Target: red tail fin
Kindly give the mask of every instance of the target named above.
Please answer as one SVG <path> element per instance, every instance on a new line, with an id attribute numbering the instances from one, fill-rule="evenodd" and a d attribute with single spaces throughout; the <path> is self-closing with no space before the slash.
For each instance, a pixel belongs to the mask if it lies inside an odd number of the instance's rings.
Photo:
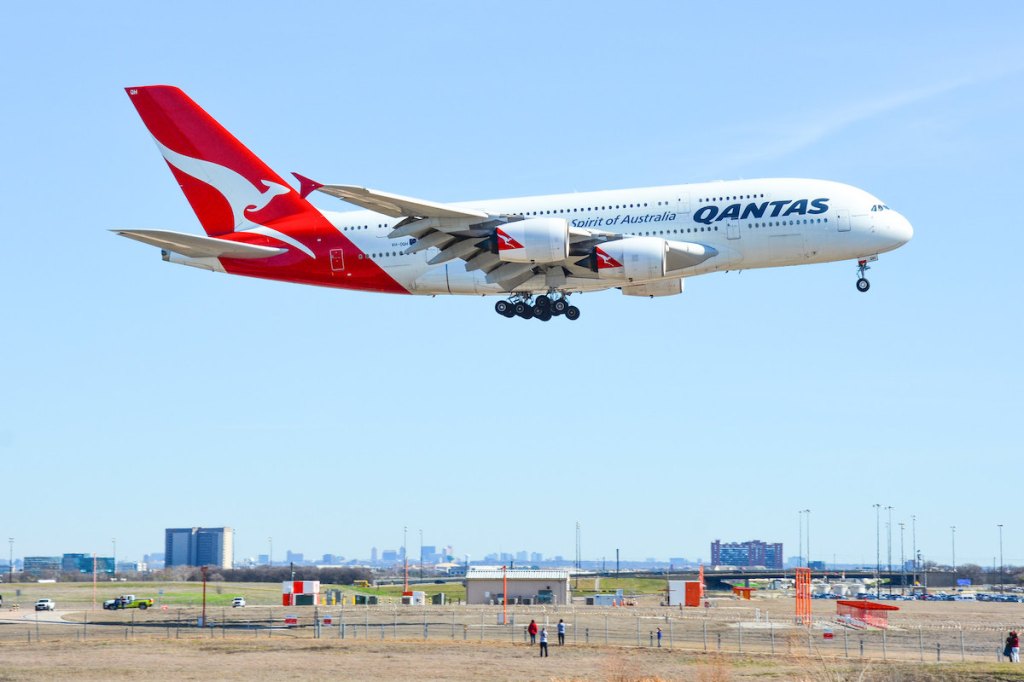
<path id="1" fill-rule="evenodd" d="M 286 217 L 316 210 L 295 192 L 289 185 L 182 91 L 169 85 L 125 88 L 143 121 L 151 133 L 207 234 L 213 236 L 265 226 Z"/>

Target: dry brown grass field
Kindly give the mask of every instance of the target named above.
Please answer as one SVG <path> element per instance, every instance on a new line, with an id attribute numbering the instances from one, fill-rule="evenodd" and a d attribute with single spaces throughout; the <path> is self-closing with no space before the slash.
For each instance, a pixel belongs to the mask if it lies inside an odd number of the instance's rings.
<path id="1" fill-rule="evenodd" d="M 726 597 L 712 599 L 712 608 L 683 610 L 660 606 L 656 596 L 642 597 L 637 607 L 509 607 L 504 625 L 501 607 L 459 606 L 402 607 L 398 605 L 294 607 L 274 606 L 280 594 L 274 585 L 220 585 L 208 591 L 207 622 L 211 627 L 197 628 L 199 585 L 165 583 L 97 586 L 98 602 L 121 591 L 158 599 L 151 610 L 104 611 L 93 607 L 92 585 L 3 585 L 6 608 L 0 615 L 0 680 L 85 679 L 194 679 L 491 680 L 609 681 L 682 680 L 713 682 L 767 678 L 778 680 L 875 681 L 1024 680 L 1024 667 L 1000 661 L 999 652 L 1005 632 L 1024 623 L 1024 604 L 973 602 L 899 602 L 888 632 L 851 630 L 833 623 L 836 603 L 826 600 L 812 602 L 816 624 L 809 629 L 793 624 L 794 600 L 784 597 L 740 601 Z M 542 659 L 526 641 L 524 628 L 531 618 L 548 627 L 551 656 Z M 57 600 L 58 611 L 35 614 L 30 605 L 43 595 Z M 566 647 L 557 646 L 554 625 L 561 619 L 567 623 Z M 251 605 L 234 610 L 226 606 L 236 594 L 244 594 Z M 10 610 L 12 587 L 22 589 L 20 610 Z M 333 625 L 316 630 L 315 617 L 332 616 Z M 654 634 L 659 626 L 664 634 L 659 649 Z M 285 616 L 297 616 L 298 625 L 286 625 Z"/>

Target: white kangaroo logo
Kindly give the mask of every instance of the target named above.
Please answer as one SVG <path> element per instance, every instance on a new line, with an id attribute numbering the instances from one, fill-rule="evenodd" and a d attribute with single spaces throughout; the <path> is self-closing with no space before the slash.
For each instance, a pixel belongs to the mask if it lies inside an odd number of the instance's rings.
<path id="1" fill-rule="evenodd" d="M 212 187 L 222 194 L 231 207 L 234 224 L 233 231 L 246 231 L 265 235 L 289 244 L 315 259 L 314 253 L 305 245 L 293 238 L 275 229 L 250 221 L 246 212 L 258 212 L 264 208 L 277 196 L 285 194 L 291 191 L 290 187 L 266 180 L 260 180 L 267 190 L 261 192 L 245 177 L 231 169 L 215 163 L 177 153 L 156 140 L 157 145 L 165 159 L 173 166 L 182 172 Z"/>

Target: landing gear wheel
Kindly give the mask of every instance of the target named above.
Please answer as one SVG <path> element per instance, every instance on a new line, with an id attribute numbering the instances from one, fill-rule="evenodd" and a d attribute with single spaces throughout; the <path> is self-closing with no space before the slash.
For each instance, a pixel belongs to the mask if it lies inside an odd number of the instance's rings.
<path id="1" fill-rule="evenodd" d="M 548 309 L 550 309 L 552 303 L 550 297 L 546 295 L 541 295 L 536 298 L 534 305 L 539 306 Z"/>
<path id="2" fill-rule="evenodd" d="M 519 313 L 519 304 L 517 304 L 516 309 L 516 314 L 525 319 L 530 319 L 534 317 L 534 308 L 523 302 L 522 306 L 523 310 Z"/>
<path id="3" fill-rule="evenodd" d="M 556 315 L 560 315 L 564 314 L 569 306 L 568 302 L 565 298 L 560 298 L 551 302 L 551 310 L 552 314 Z"/>
<path id="4" fill-rule="evenodd" d="M 525 302 L 520 301 L 513 304 L 513 314 L 518 316 L 523 317 L 526 312 L 528 308 Z"/>
<path id="5" fill-rule="evenodd" d="M 511 302 L 504 300 L 499 300 L 495 305 L 495 311 L 499 314 L 505 316 L 509 316 L 512 311 L 512 306 Z"/>
<path id="6" fill-rule="evenodd" d="M 866 271 L 870 269 L 867 259 L 860 259 L 858 262 L 858 278 L 856 284 L 858 291 L 862 292 L 867 292 L 870 287 L 870 282 L 865 278 Z"/>
<path id="7" fill-rule="evenodd" d="M 534 317 L 540 320 L 545 322 L 549 321 L 552 317 L 550 310 L 542 309 L 539 313 L 537 312 L 538 308 L 536 306 L 534 309 Z"/>
<path id="8" fill-rule="evenodd" d="M 564 313 L 567 319 L 571 321 L 577 320 L 580 316 L 580 311 L 577 307 L 573 306 L 568 306 Z"/>

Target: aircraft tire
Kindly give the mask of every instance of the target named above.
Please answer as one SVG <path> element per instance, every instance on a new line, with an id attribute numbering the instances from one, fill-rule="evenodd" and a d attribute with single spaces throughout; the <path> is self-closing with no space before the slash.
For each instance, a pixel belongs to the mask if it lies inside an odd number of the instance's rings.
<path id="1" fill-rule="evenodd" d="M 858 291 L 862 292 L 866 292 L 870 289 L 870 285 L 869 281 L 865 278 L 862 277 L 857 280 L 856 284 Z"/>
<path id="2" fill-rule="evenodd" d="M 565 312 L 565 317 L 571 321 L 579 320 L 580 314 L 580 309 L 574 306 L 568 306 Z"/>

